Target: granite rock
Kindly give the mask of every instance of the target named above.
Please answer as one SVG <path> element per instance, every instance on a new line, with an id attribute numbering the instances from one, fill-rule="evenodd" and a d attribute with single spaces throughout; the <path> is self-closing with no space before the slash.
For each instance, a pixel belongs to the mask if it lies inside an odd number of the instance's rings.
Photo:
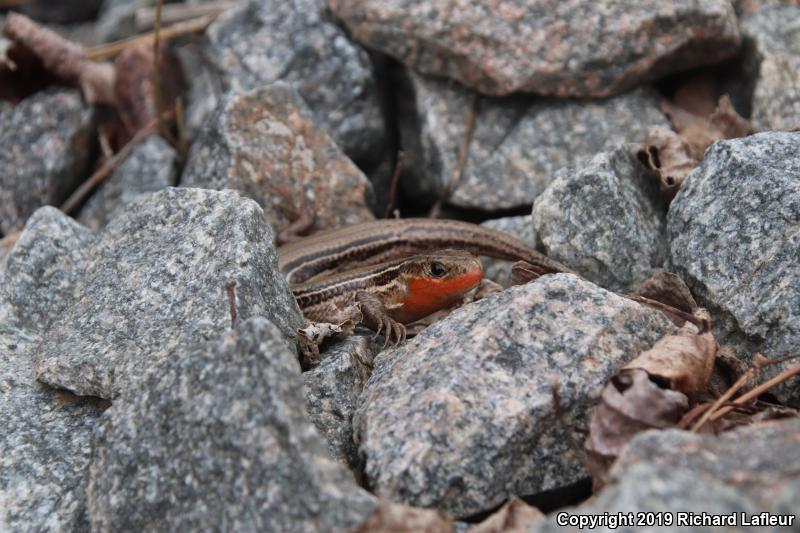
<path id="1" fill-rule="evenodd" d="M 104 0 L 60 0 L 56 2 L 49 0 L 28 0 L 17 5 L 11 4 L 14 10 L 24 14 L 38 21 L 46 23 L 68 24 L 90 20 L 96 16 Z"/>
<path id="2" fill-rule="evenodd" d="M 348 470 L 329 457 L 324 443 L 305 414 L 302 381 L 295 347 L 286 340 L 282 330 L 260 316 L 244 322 L 220 339 L 198 344 L 184 357 L 163 361 L 160 372 L 152 375 L 129 401 L 115 403 L 98 425 L 87 488 L 89 517 L 94 531 L 350 531 L 363 522 L 378 502 L 357 486 Z"/>
<path id="3" fill-rule="evenodd" d="M 686 527 L 678 527 L 676 512 L 718 515 L 736 514 L 738 526 L 724 527 L 724 531 L 773 531 L 785 528 L 742 527 L 740 512 L 752 516 L 764 512 L 794 516 L 794 527 L 800 522 L 800 515 L 796 503 L 800 497 L 800 476 L 795 469 L 786 467 L 800 462 L 800 419 L 794 418 L 748 426 L 718 435 L 699 435 L 675 429 L 642 433 L 628 444 L 611 470 L 611 484 L 584 505 L 559 511 L 584 515 L 608 513 L 651 513 L 656 510 L 672 516 L 673 523 L 652 529 L 671 532 L 687 531 Z M 553 515 L 531 532 L 566 531 L 579 531 L 578 528 L 559 527 Z M 619 533 L 642 531 L 642 527 L 622 527 L 614 529 L 602 527 L 594 531 L 615 531 Z M 694 531 L 711 531 L 712 528 L 698 528 Z"/>
<path id="4" fill-rule="evenodd" d="M 719 342 L 733 344 L 740 355 L 749 356 L 758 351 L 771 358 L 796 354 L 800 341 L 800 266 L 797 261 L 800 240 L 800 133 L 767 132 L 740 139 L 717 142 L 708 150 L 701 165 L 690 174 L 672 203 L 668 214 L 667 231 L 670 244 L 670 269 L 686 282 L 700 305 L 709 308 L 714 319 L 715 333 Z M 776 391 L 782 400 L 800 404 L 800 379 L 795 379 Z"/>
<path id="5" fill-rule="evenodd" d="M 352 416 L 358 404 L 358 398 L 372 371 L 372 363 L 381 345 L 370 336 L 356 335 L 338 339 L 321 353 L 321 360 L 319 365 L 303 374 L 306 394 L 306 408 L 319 433 L 326 438 L 331 456 L 343 463 L 357 469 L 360 463 L 357 447 L 353 439 Z"/>
<path id="6" fill-rule="evenodd" d="M 121 395 L 153 369 L 160 360 L 178 356 L 201 339 L 214 336 L 230 327 L 229 303 L 226 294 L 226 283 L 237 282 L 236 299 L 239 317 L 266 316 L 275 322 L 287 336 L 292 336 L 301 322 L 300 313 L 284 279 L 277 271 L 272 231 L 264 221 L 262 210 L 251 200 L 243 199 L 234 191 L 219 192 L 186 188 L 171 188 L 144 196 L 129 206 L 128 213 L 112 221 L 87 252 L 87 260 L 83 275 L 74 288 L 74 298 L 56 322 L 49 327 L 37 349 L 37 376 L 42 382 L 80 394 L 114 398 Z"/>
<path id="7" fill-rule="evenodd" d="M 291 85 L 281 83 L 244 93 L 230 92 L 207 122 L 191 149 L 181 185 L 217 189 L 233 189 L 254 200 L 263 207 L 268 222 L 277 227 L 290 223 L 292 212 L 311 208 L 316 216 L 315 229 L 321 230 L 373 219 L 373 215 L 367 205 L 371 198 L 371 185 L 365 176 L 339 149 L 326 133 L 315 126 L 307 107 Z"/>
<path id="8" fill-rule="evenodd" d="M 127 205 L 146 193 L 161 190 L 175 184 L 176 172 L 175 166 L 177 153 L 161 136 L 152 135 L 135 147 L 128 158 L 117 168 L 111 176 L 89 199 L 81 210 L 78 220 L 85 225 L 95 230 L 99 230 L 115 218 L 126 212 Z"/>
<path id="9" fill-rule="evenodd" d="M 621 143 L 642 141 L 653 126 L 669 126 L 667 119 L 658 109 L 658 93 L 646 87 L 608 100 L 594 101 L 535 99 L 521 97 L 476 99 L 472 93 L 452 83 L 421 77 L 409 71 L 399 105 L 402 144 L 407 155 L 407 171 L 400 184 L 413 196 L 440 197 L 453 178 L 463 141 L 469 110 L 475 103 L 476 115 L 467 158 L 457 187 L 448 202 L 458 207 L 494 210 L 530 205 L 549 183 L 555 171 L 565 166 L 585 163 L 596 153 L 612 149 Z"/>
<path id="10" fill-rule="evenodd" d="M 136 34 L 135 14 L 137 9 L 155 5 L 155 0 L 104 0 L 99 15 L 97 23 L 97 34 L 100 42 L 110 42 L 123 39 Z"/>
<path id="11" fill-rule="evenodd" d="M 222 90 L 250 90 L 281 80 L 293 85 L 313 112 L 314 121 L 353 159 L 362 166 L 374 161 L 385 148 L 385 126 L 379 103 L 378 92 L 372 65 L 368 54 L 348 38 L 344 31 L 331 19 L 322 0 L 297 0 L 290 2 L 278 0 L 245 0 L 239 7 L 223 14 L 207 29 L 205 59 L 218 76 Z"/>
<path id="12" fill-rule="evenodd" d="M 6 259 L 6 267 L 0 279 L 0 417 L 3 421 L 3 429 L 0 433 L 0 531 L 75 531 L 88 529 L 85 518 L 85 476 L 90 456 L 91 432 L 104 407 L 93 398 L 77 398 L 42 385 L 36 381 L 31 350 L 48 323 L 60 317 L 71 299 L 73 289 L 87 263 L 85 252 L 94 239 L 91 232 L 54 208 L 42 207 L 29 218 L 24 231 Z"/>
<path id="13" fill-rule="evenodd" d="M 187 141 L 191 144 L 200 132 L 205 121 L 213 112 L 216 108 L 218 101 L 216 82 L 210 68 L 202 58 L 202 43 L 192 42 L 175 48 L 175 56 L 181 68 L 186 87 L 185 98 L 185 110 L 184 125 Z"/>
<path id="14" fill-rule="evenodd" d="M 733 0 L 731 2 L 735 9 L 737 16 L 740 17 L 740 23 L 742 17 L 752 14 L 763 8 L 777 6 L 783 6 L 790 5 L 795 6 L 800 5 L 800 1 L 796 0 Z"/>
<path id="15" fill-rule="evenodd" d="M 637 146 L 623 145 L 610 152 L 599 154 L 586 164 L 578 167 L 561 169 L 556 173 L 553 181 L 534 204 L 532 219 L 546 254 L 572 268 L 588 279 L 610 290 L 619 291 L 630 291 L 650 275 L 653 268 L 660 267 L 667 254 L 666 230 L 665 225 L 666 205 L 658 189 L 657 181 L 638 160 L 635 154 Z"/>
<path id="16" fill-rule="evenodd" d="M 384 352 L 376 358 L 374 371 L 362 393 L 353 421 L 360 452 L 365 459 L 367 483 L 379 496 L 421 507 L 435 507 L 452 513 L 458 518 L 491 509 L 512 495 L 528 495 L 567 485 L 587 476 L 576 453 L 583 439 L 579 429 L 587 424 L 587 413 L 599 388 L 616 370 L 674 328 L 662 314 L 606 291 L 574 275 L 559 274 L 510 289 L 461 308 L 395 350 Z"/>
<path id="17" fill-rule="evenodd" d="M 800 36 L 800 5 L 762 9 L 742 21 L 742 35 L 744 42 L 743 62 L 754 84 L 751 113 L 753 125 L 757 128 L 765 130 L 795 130 L 800 128 Z"/>
<path id="18" fill-rule="evenodd" d="M 480 225 L 502 231 L 519 239 L 530 246 L 536 248 L 538 241 L 538 235 L 530 216 L 518 216 L 498 218 L 489 220 Z M 484 278 L 497 282 L 504 287 L 508 287 L 512 285 L 511 272 L 511 267 L 515 261 L 508 261 L 486 257 L 481 258 L 484 268 Z"/>
<path id="19" fill-rule="evenodd" d="M 0 212 L 0 231 L 7 233 L 22 229 L 27 218 L 40 206 L 61 203 L 76 186 L 84 179 L 91 153 L 94 128 L 94 111 L 84 104 L 78 91 L 61 89 L 51 89 L 26 98 L 15 106 L 0 111 L 0 145 L 4 146 L 0 154 Z"/>
<path id="20" fill-rule="evenodd" d="M 727 0 L 680 0 L 669 2 L 650 0 L 633 3 L 622 0 L 550 0 L 475 2 L 444 0 L 437 2 L 412 2 L 404 0 L 328 0 L 332 10 L 350 30 L 356 40 L 392 56 L 423 73 L 452 78 L 484 94 L 503 95 L 519 91 L 558 96 L 603 97 L 623 92 L 641 83 L 675 71 L 714 63 L 736 53 L 739 37 L 734 10 Z"/>

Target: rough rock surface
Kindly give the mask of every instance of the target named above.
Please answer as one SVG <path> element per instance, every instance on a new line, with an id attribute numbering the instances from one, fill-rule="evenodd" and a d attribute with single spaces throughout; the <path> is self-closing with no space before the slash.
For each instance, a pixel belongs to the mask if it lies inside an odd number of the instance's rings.
<path id="1" fill-rule="evenodd" d="M 41 205 L 60 204 L 85 176 L 93 140 L 94 112 L 83 103 L 79 92 L 71 90 L 50 90 L 31 96 L 13 107 L 0 110 L 0 168 L 0 231 L 7 233 L 23 228 L 27 218 Z"/>
<path id="2" fill-rule="evenodd" d="M 322 0 L 296 0 L 289 2 L 278 0 L 246 0 L 239 7 L 224 14 L 207 30 L 206 60 L 218 75 L 223 90 L 250 90 L 281 80 L 292 83 L 313 112 L 314 120 L 349 156 L 362 165 L 374 160 L 385 145 L 385 127 L 379 103 L 377 87 L 368 53 L 348 39 L 344 31 L 330 17 Z"/>
<path id="3" fill-rule="evenodd" d="M 61 0 L 57 2 L 46 0 L 29 0 L 16 4 L 10 4 L 15 10 L 41 22 L 48 23 L 67 24 L 90 20 L 96 16 L 104 0 Z"/>
<path id="4" fill-rule="evenodd" d="M 192 143 L 200 131 L 205 121 L 215 110 L 218 102 L 218 98 L 215 78 L 210 68 L 202 58 L 202 45 L 197 42 L 191 42 L 175 48 L 176 57 L 181 67 L 187 88 L 185 94 L 186 106 L 184 124 L 187 140 Z"/>
<path id="5" fill-rule="evenodd" d="M 549 183 L 555 171 L 565 166 L 583 164 L 598 152 L 607 151 L 624 142 L 640 142 L 654 125 L 669 126 L 667 119 L 657 108 L 658 96 L 654 89 L 644 88 L 604 101 L 586 101 L 524 98 L 520 97 L 483 99 L 477 100 L 475 122 L 467 158 L 457 187 L 449 202 L 460 207 L 492 210 L 530 205 Z M 400 103 L 401 137 L 406 154 L 408 171 L 401 182 L 411 195 L 440 196 L 452 180 L 463 143 L 469 110 L 475 101 L 474 95 L 455 84 L 419 76 L 409 71 Z"/>
<path id="6" fill-rule="evenodd" d="M 718 514 L 745 513 L 749 516 L 765 512 L 782 515 L 793 515 L 795 529 L 800 520 L 797 502 L 800 498 L 800 476 L 796 470 L 787 466 L 800 463 L 800 419 L 795 418 L 750 426 L 718 435 L 698 435 L 678 430 L 649 431 L 638 436 L 629 443 L 611 470 L 612 483 L 584 505 L 562 511 L 584 515 L 604 513 L 670 511 L 675 520 L 675 512 Z M 557 524 L 554 516 L 531 531 L 542 533 L 549 531 L 578 531 L 577 527 L 566 529 Z M 744 527 L 719 528 L 727 531 L 778 531 L 786 528 Z M 642 531 L 640 527 L 622 527 L 617 529 L 600 528 L 595 531 L 615 531 L 619 533 Z M 674 523 L 669 527 L 657 527 L 658 531 L 688 531 Z"/>
<path id="7" fill-rule="evenodd" d="M 516 216 L 488 220 L 480 225 L 507 233 L 521 240 L 532 247 L 536 247 L 538 241 L 537 232 L 532 221 L 530 216 Z M 484 277 L 500 284 L 505 287 L 511 286 L 511 267 L 514 262 L 491 258 L 483 257 L 481 259 L 484 266 Z"/>
<path id="8" fill-rule="evenodd" d="M 796 354 L 800 341 L 800 266 L 797 262 L 800 239 L 800 133 L 769 132 L 733 140 L 716 142 L 707 152 L 701 166 L 690 174 L 669 208 L 667 227 L 670 251 L 671 270 L 685 280 L 700 304 L 710 309 L 715 321 L 715 333 L 720 342 L 734 344 L 740 355 L 752 355 L 758 350 L 770 358 Z M 782 388 L 782 399 L 800 403 L 800 379 Z"/>
<path id="9" fill-rule="evenodd" d="M 742 23 L 742 34 L 744 41 L 744 63 L 749 70 L 748 74 L 755 79 L 752 101 L 752 121 L 755 127 L 766 130 L 790 130 L 800 128 L 800 36 L 800 6 L 787 6 L 761 9 L 753 15 L 745 18 Z"/>
<path id="10" fill-rule="evenodd" d="M 556 173 L 554 180 L 535 202 L 532 216 L 533 224 L 548 255 L 572 268 L 588 279 L 610 290 L 628 292 L 649 276 L 653 268 L 660 267 L 667 254 L 665 226 L 666 205 L 658 189 L 656 180 L 638 160 L 635 154 L 636 146 L 624 145 L 611 152 L 599 154 L 586 164 L 579 167 L 562 169 Z"/>
<path id="11" fill-rule="evenodd" d="M 496 294 L 458 310 L 397 349 L 378 355 L 374 370 L 362 394 L 354 422 L 360 453 L 365 457 L 367 482 L 377 495 L 421 507 L 437 507 L 461 517 L 488 510 L 513 494 L 528 495 L 566 485 L 586 476 L 576 453 L 570 452 L 583 443 L 578 428 L 587 423 L 586 414 L 597 388 L 625 363 L 673 328 L 666 317 L 657 312 L 615 295 L 573 275 L 555 275 Z M 555 406 L 554 388 L 558 388 L 559 406 Z"/>
<path id="12" fill-rule="evenodd" d="M 372 361 L 382 346 L 370 336 L 352 336 L 336 341 L 321 354 L 321 362 L 317 367 L 303 374 L 306 393 L 306 408 L 310 417 L 320 434 L 326 437 L 330 454 L 339 461 L 355 468 L 360 464 L 357 447 L 353 439 L 352 416 L 357 406 L 358 398 L 372 371 Z"/>
<path id="13" fill-rule="evenodd" d="M 200 339 L 216 335 L 230 327 L 229 303 L 226 294 L 226 285 L 231 279 L 237 283 L 236 296 L 239 317 L 268 316 L 289 336 L 301 322 L 299 311 L 283 277 L 277 273 L 273 234 L 257 205 L 232 191 L 221 192 L 184 188 L 171 188 L 158 193 L 152 193 L 131 204 L 129 213 L 111 222 L 87 253 L 86 268 L 74 288 L 74 299 L 47 331 L 36 351 L 39 359 L 36 367 L 38 378 L 44 382 L 83 395 L 93 395 L 105 398 L 117 397 L 165 358 L 178 356 Z"/>
<path id="14" fill-rule="evenodd" d="M 47 324 L 61 315 L 71 299 L 73 287 L 87 263 L 85 251 L 94 238 L 91 232 L 54 208 L 45 207 L 36 211 L 30 218 L 16 245 L 6 258 L 6 268 L 0 279 L 0 418 L 3 422 L 0 434 L 0 531 L 77 531 L 86 529 L 84 479 L 90 456 L 91 431 L 102 409 L 94 399 L 79 399 L 51 389 L 36 382 L 31 349 Z"/>
<path id="15" fill-rule="evenodd" d="M 131 154 L 89 199 L 81 210 L 78 220 L 85 225 L 95 230 L 101 229 L 110 221 L 124 213 L 128 204 L 135 200 L 145 193 L 161 190 L 175 184 L 176 173 L 175 162 L 177 155 L 174 149 L 160 136 L 152 135 L 134 148 Z"/>
<path id="16" fill-rule="evenodd" d="M 727 0 L 679 0 L 672 2 L 649 0 L 633 3 L 623 0 L 550 0 L 475 2 L 452 0 L 418 3 L 401 0 L 329 0 L 329 5 L 348 27 L 356 40 L 390 55 L 425 74 L 450 77 L 485 94 L 500 95 L 521 91 L 560 96 L 601 97 L 619 93 L 640 83 L 675 71 L 713 63 L 734 54 L 740 41 L 733 8 Z"/>
<path id="17" fill-rule="evenodd" d="M 152 375 L 129 401 L 115 403 L 98 427 L 89 474 L 88 497 L 89 518 L 96 531 L 349 531 L 362 522 L 377 504 L 375 499 L 357 486 L 348 470 L 328 457 L 325 445 L 304 412 L 303 387 L 296 352 L 280 329 L 261 316 L 239 324 L 236 330 L 195 348 L 184 357 L 165 361 L 159 373 Z"/>
<path id="18" fill-rule="evenodd" d="M 243 93 L 230 92 L 206 124 L 192 147 L 182 181 L 184 186 L 218 189 L 234 189 L 259 203 L 265 211 L 267 221 L 278 227 L 284 226 L 292 220 L 289 215 L 310 209 L 316 216 L 314 229 L 321 230 L 373 219 L 367 204 L 371 197 L 371 184 L 357 167 L 347 158 L 324 132 L 315 126 L 307 107 L 289 84 L 274 84 L 267 87 Z"/>

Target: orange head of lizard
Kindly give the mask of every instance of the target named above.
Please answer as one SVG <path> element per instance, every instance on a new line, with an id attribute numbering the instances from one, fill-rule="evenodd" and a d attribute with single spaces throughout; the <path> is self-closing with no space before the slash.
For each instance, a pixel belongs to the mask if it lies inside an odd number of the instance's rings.
<path id="1" fill-rule="evenodd" d="M 483 268 L 479 259 L 470 253 L 459 250 L 442 250 L 440 251 L 415 256 L 405 263 L 403 267 L 407 291 L 398 297 L 397 303 L 401 305 L 391 313 L 395 319 L 404 323 L 408 323 L 449 307 L 460 301 L 466 293 L 477 286 L 483 278 Z"/>

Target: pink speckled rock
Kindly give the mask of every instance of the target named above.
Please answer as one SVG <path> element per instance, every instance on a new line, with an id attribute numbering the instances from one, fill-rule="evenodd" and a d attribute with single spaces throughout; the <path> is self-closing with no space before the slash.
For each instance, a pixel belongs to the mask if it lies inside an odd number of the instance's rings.
<path id="1" fill-rule="evenodd" d="M 645 0 L 638 2 L 623 0 L 426 0 L 329 0 L 330 7 L 361 43 L 393 56 L 424 73 L 452 78 L 485 94 L 502 95 L 519 91 L 561 96 L 602 97 L 619 93 L 640 83 L 676 71 L 716 62 L 735 53 L 740 41 L 734 10 L 728 0 Z"/>

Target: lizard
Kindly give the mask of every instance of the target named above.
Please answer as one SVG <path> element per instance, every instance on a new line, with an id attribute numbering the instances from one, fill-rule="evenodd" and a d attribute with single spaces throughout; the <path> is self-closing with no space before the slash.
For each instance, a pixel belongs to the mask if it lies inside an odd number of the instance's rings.
<path id="1" fill-rule="evenodd" d="M 557 272 L 574 273 L 570 269 L 504 232 L 456 220 L 410 218 L 375 220 L 318 233 L 284 245 L 278 248 L 278 265 L 288 282 L 306 319 L 313 322 L 333 322 L 341 310 L 349 306 L 357 306 L 361 313 L 361 323 L 379 334 L 383 332 L 387 343 L 398 344 L 404 340 L 406 333 L 404 325 L 442 309 L 450 307 L 482 281 L 483 269 L 476 255 L 483 255 L 502 259 L 523 261 L 530 277 Z"/>

